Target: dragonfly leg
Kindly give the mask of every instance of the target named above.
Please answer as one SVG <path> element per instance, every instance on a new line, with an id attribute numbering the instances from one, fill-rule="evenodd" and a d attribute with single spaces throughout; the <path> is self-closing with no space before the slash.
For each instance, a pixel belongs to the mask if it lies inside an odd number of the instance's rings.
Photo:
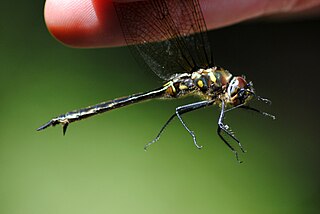
<path id="1" fill-rule="evenodd" d="M 196 146 L 196 147 L 200 149 L 202 147 L 197 144 L 195 136 L 193 132 L 188 128 L 184 122 L 181 117 L 182 114 L 189 112 L 208 106 L 212 105 L 214 102 L 211 100 L 204 100 L 206 101 L 202 101 L 182 106 L 176 108 L 176 112 L 171 116 L 163 126 L 154 140 L 145 145 L 144 149 L 146 150 L 150 145 L 156 142 L 160 139 L 161 135 L 172 120 L 177 116 L 184 127 L 190 134 L 193 138 L 194 143 Z"/>
<path id="2" fill-rule="evenodd" d="M 176 114 L 178 118 L 183 126 L 189 133 L 192 136 L 194 144 L 199 150 L 200 148 L 201 150 L 202 146 L 198 145 L 196 139 L 196 137 L 193 131 L 189 129 L 183 120 L 180 114 L 183 110 L 188 110 L 190 106 L 186 105 L 188 106 L 181 106 L 176 108 Z M 191 112 L 192 108 L 191 106 L 190 110 Z"/>
<path id="3" fill-rule="evenodd" d="M 258 109 L 254 108 L 250 106 L 242 106 L 239 108 L 242 108 L 248 110 L 254 111 L 258 113 L 263 115 L 264 116 L 270 117 L 271 119 L 275 120 L 276 118 L 275 116 L 265 112 L 261 111 Z"/>
<path id="4" fill-rule="evenodd" d="M 234 133 L 233 133 L 228 125 L 226 125 L 223 123 L 225 111 L 225 104 L 223 100 L 222 102 L 221 111 L 218 122 L 218 127 L 217 132 L 219 136 L 223 141 L 232 151 L 235 155 L 238 162 L 241 162 L 239 159 L 237 151 L 232 147 L 222 135 L 221 132 L 223 131 L 228 135 L 234 140 L 237 142 L 242 152 L 246 152 L 242 146 L 239 140 L 235 137 Z"/>
<path id="5" fill-rule="evenodd" d="M 144 150 L 146 151 L 148 147 L 159 140 L 161 135 L 164 131 L 165 129 L 176 115 L 177 114 L 173 114 L 162 127 L 158 134 L 157 135 L 152 141 L 148 143 L 144 146 Z"/>
<path id="6" fill-rule="evenodd" d="M 256 95 L 257 99 L 260 101 L 264 102 L 266 104 L 271 105 L 272 103 L 272 101 L 266 98 L 261 97 Z"/>

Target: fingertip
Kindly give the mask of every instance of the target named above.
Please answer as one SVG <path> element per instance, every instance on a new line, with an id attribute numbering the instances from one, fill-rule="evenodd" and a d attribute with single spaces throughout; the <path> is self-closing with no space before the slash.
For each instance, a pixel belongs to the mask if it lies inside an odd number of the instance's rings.
<path id="1" fill-rule="evenodd" d="M 101 47 L 118 45 L 123 43 L 123 40 L 121 31 L 111 0 L 94 0 L 96 1 L 88 0 L 47 0 L 44 9 L 44 16 L 47 27 L 50 33 L 58 40 L 67 46 L 78 47 Z"/>
<path id="2" fill-rule="evenodd" d="M 44 16 L 47 27 L 51 34 L 58 40 L 67 46 L 78 47 L 106 47 L 124 45 L 125 43 L 118 19 L 111 0 L 47 0 L 44 9 Z M 259 16 L 268 15 L 285 11 L 294 11 L 308 8 L 317 4 L 319 0 L 310 0 L 306 1 L 298 0 L 281 0 L 277 1 L 261 0 L 242 0 L 236 1 L 214 0 L 199 0 L 208 29 L 213 29 L 233 24 L 245 20 L 254 18 Z M 293 2 L 289 7 L 288 2 Z M 131 0 L 122 0 L 125 1 L 133 1 Z"/>

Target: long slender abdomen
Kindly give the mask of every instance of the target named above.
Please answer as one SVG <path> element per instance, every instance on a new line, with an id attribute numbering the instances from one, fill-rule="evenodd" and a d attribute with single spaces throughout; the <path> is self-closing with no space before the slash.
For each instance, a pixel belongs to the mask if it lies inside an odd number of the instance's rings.
<path id="1" fill-rule="evenodd" d="M 119 98 L 101 103 L 81 109 L 69 112 L 65 114 L 59 116 L 52 119 L 47 123 L 37 129 L 39 131 L 44 129 L 50 126 L 54 126 L 58 124 L 63 124 L 63 133 L 65 134 L 68 125 L 72 122 L 78 121 L 82 119 L 86 118 L 118 108 L 122 107 L 149 99 L 162 97 L 165 94 L 167 87 L 162 87 L 162 88 L 151 91 L 145 93 L 141 93 L 132 95 L 125 97 Z"/>

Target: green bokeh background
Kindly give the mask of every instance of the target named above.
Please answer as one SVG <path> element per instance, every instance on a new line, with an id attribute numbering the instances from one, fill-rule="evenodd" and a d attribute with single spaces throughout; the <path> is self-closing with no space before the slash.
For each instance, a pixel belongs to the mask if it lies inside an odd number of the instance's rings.
<path id="1" fill-rule="evenodd" d="M 205 147 L 198 151 L 193 145 L 190 137 L 177 120 L 170 125 L 159 142 L 151 147 L 148 152 L 144 152 L 143 145 L 153 139 L 160 128 L 177 106 L 196 101 L 196 98 L 166 101 L 156 100 L 117 110 L 71 125 L 66 136 L 62 136 L 61 127 L 50 128 L 42 132 L 34 131 L 52 117 L 71 110 L 118 97 L 159 87 L 163 83 L 153 74 L 141 70 L 126 48 L 92 49 L 72 49 L 64 46 L 51 37 L 46 28 L 43 19 L 43 1 L 22 1 L 13 3 L 8 1 L 1 4 L 0 37 L 0 101 L 0 214 L 26 214 L 149 213 L 319 213 L 319 198 L 320 193 L 319 182 L 319 76 L 320 20 L 307 20 L 284 22 L 257 22 L 238 25 L 210 32 L 216 63 L 236 74 L 244 74 L 253 81 L 258 94 L 270 98 L 274 103 L 270 107 L 256 102 L 252 105 L 276 115 L 278 120 L 273 121 L 251 112 L 237 110 L 227 115 L 226 121 L 234 130 L 248 152 L 240 157 L 245 163 L 238 164 L 233 155 L 216 135 L 218 108 L 212 107 L 185 115 L 185 120 L 197 135 L 199 144 Z"/>

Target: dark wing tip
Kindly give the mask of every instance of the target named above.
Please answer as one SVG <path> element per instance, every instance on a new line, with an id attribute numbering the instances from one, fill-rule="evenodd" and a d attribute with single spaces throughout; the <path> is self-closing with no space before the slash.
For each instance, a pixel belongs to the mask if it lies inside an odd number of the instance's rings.
<path id="1" fill-rule="evenodd" d="M 38 128 L 37 131 L 40 131 L 47 128 L 47 127 L 52 126 L 54 125 L 54 121 L 52 120 L 50 120 L 50 121 Z"/>

